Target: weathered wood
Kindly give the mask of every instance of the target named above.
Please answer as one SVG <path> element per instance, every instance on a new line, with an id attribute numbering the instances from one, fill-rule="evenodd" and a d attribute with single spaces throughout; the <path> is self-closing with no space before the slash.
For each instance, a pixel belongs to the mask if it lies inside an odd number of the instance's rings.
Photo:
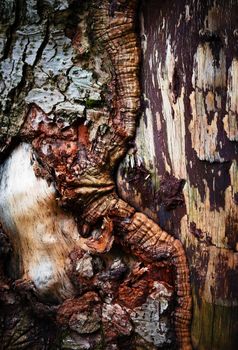
<path id="1" fill-rule="evenodd" d="M 51 317 L 58 327 L 66 328 L 72 341 L 76 332 L 76 347 L 80 348 L 83 342 L 87 348 L 119 349 L 125 347 L 150 349 L 170 345 L 172 338 L 170 334 L 171 325 L 165 311 L 171 312 L 173 288 L 175 301 L 173 318 L 178 348 L 185 350 L 190 350 L 191 295 L 187 262 L 181 242 L 164 231 L 154 222 L 119 198 L 116 192 L 114 173 L 134 134 L 140 106 L 140 85 L 138 81 L 140 53 L 139 43 L 136 33 L 136 19 L 137 1 L 89 1 L 83 4 L 59 0 L 42 2 L 30 1 L 11 1 L 15 17 L 6 32 L 7 41 L 3 41 L 3 53 L 0 69 L 2 80 L 2 157 L 0 187 L 0 217 L 3 230 L 12 243 L 13 251 L 7 274 L 7 278 L 18 279 L 12 284 L 6 280 L 5 291 L 14 289 L 12 303 L 16 302 L 14 290 L 20 297 L 21 302 L 29 301 L 37 317 Z M 172 287 L 160 282 L 164 264 L 173 268 L 174 283 Z M 10 17 L 7 0 L 1 7 L 4 22 Z M 5 78 L 7 67 L 11 70 L 13 80 Z M 168 275 L 165 279 L 172 283 L 172 279 Z M 62 340 L 61 349 L 66 346 Z"/>
<path id="2" fill-rule="evenodd" d="M 237 110 L 238 83 L 237 58 L 238 53 L 237 36 L 237 21 L 238 1 L 160 1 L 151 0 L 142 2 L 140 23 L 143 54 L 142 71 L 143 94 L 145 111 L 137 132 L 135 146 L 123 163 L 118 181 L 121 196 L 137 208 L 141 208 L 163 228 L 181 239 L 185 246 L 190 268 L 194 302 L 192 336 L 194 349 L 236 349 L 238 337 L 238 291 L 236 286 L 238 279 L 238 209 L 237 204 L 238 174 L 237 161 L 238 157 L 237 136 L 238 119 Z"/>

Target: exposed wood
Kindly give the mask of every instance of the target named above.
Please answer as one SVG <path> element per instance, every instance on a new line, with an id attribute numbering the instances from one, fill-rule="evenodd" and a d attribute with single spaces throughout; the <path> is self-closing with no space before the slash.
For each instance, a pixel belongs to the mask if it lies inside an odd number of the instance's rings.
<path id="1" fill-rule="evenodd" d="M 237 38 L 237 17 L 238 5 L 237 1 L 168 1 L 160 2 L 151 0 L 142 2 L 141 17 L 141 38 L 143 53 L 142 71 L 143 93 L 145 110 L 137 132 L 135 147 L 123 162 L 118 180 L 120 193 L 124 198 L 137 208 L 141 208 L 164 229 L 182 240 L 185 246 L 190 268 L 194 304 L 192 332 L 193 348 L 198 349 L 237 349 L 238 320 L 237 316 L 238 298 L 237 288 L 238 268 L 237 238 L 238 232 L 237 183 L 238 178 L 237 115 L 237 57 L 238 53 Z"/>
<path id="2" fill-rule="evenodd" d="M 21 302 L 28 299 L 37 317 L 48 317 L 59 326 L 66 329 L 73 343 L 76 332 L 76 347 L 84 343 L 87 348 L 118 349 L 124 347 L 150 349 L 170 345 L 174 339 L 171 334 L 172 326 L 167 314 L 172 315 L 172 290 L 175 301 L 173 319 L 177 344 L 181 350 L 191 350 L 190 331 L 191 309 L 191 297 L 188 266 L 181 242 L 164 231 L 154 222 L 118 197 L 114 176 L 118 163 L 125 154 L 134 135 L 140 107 L 140 89 L 139 78 L 140 47 L 136 32 L 137 1 L 88 1 L 84 5 L 62 0 L 42 3 L 34 1 L 13 2 L 14 20 L 7 30 L 0 70 L 3 77 L 8 67 L 11 71 L 13 80 L 3 80 L 1 139 L 2 147 L 1 182 L 0 215 L 3 231 L 7 234 L 12 244 L 13 253 L 7 274 L 6 288 L 19 294 Z M 174 286 L 167 285 L 162 279 L 163 268 L 168 266 L 174 270 Z M 3 22 L 10 17 L 7 0 L 1 8 L 3 15 Z M 172 285 L 172 279 L 168 274 L 166 278 Z M 65 348 L 66 344 L 62 341 L 60 347 Z M 7 150 L 4 144 L 11 145 Z"/>

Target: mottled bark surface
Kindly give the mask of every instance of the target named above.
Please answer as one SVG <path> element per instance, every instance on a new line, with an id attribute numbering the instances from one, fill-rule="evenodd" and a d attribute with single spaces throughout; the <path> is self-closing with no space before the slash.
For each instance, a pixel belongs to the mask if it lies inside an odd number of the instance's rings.
<path id="1" fill-rule="evenodd" d="M 139 64 L 140 58 L 140 44 L 136 34 L 137 1 L 45 1 L 6 1 L 0 4 L 2 26 L 1 42 L 2 54 L 0 63 L 1 85 L 1 124 L 0 213 L 3 261 L 0 293 L 2 306 L 1 333 L 3 348 L 16 349 L 24 348 L 49 349 L 151 349 L 175 347 L 185 350 L 191 349 L 190 336 L 191 303 L 189 275 L 185 254 L 181 242 L 161 229 L 157 224 L 118 197 L 115 178 L 119 162 L 126 153 L 134 137 L 140 106 Z"/>
<path id="2" fill-rule="evenodd" d="M 145 111 L 137 132 L 135 147 L 130 151 L 122 165 L 118 181 L 121 195 L 137 208 L 141 208 L 163 228 L 181 239 L 185 246 L 190 268 L 194 303 L 192 331 L 193 345 L 195 349 L 237 349 L 238 335 L 238 255 L 237 251 L 238 221 L 237 193 L 238 187 L 238 145 L 237 120 L 238 72 L 237 59 L 238 55 L 237 24 L 238 1 L 166 1 L 160 2 L 151 0 L 142 2 L 141 15 L 141 40 L 143 52 L 142 73 L 144 104 Z"/>

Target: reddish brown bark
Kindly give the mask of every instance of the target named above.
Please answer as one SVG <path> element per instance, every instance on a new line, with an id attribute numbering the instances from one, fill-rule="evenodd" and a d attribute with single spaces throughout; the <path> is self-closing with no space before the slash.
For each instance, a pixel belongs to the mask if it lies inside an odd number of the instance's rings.
<path id="1" fill-rule="evenodd" d="M 65 325 L 79 333 L 93 333 L 99 329 L 102 321 L 107 345 L 113 344 L 118 337 L 130 335 L 133 329 L 128 313 L 132 315 L 135 308 L 142 305 L 149 298 L 155 300 L 160 289 L 155 285 L 156 273 L 146 279 L 144 274 L 147 269 L 158 266 L 161 260 L 168 260 L 174 268 L 176 299 L 174 321 L 177 340 L 180 349 L 187 350 L 192 349 L 190 339 L 191 300 L 188 268 L 184 251 L 180 241 L 169 235 L 150 219 L 120 199 L 116 193 L 113 174 L 119 161 L 128 149 L 130 140 L 134 137 L 136 122 L 140 106 L 140 88 L 138 76 L 139 72 L 140 52 L 138 40 L 135 31 L 137 1 L 112 1 L 104 0 L 99 3 L 94 0 L 90 6 L 90 14 L 92 18 L 92 35 L 100 50 L 106 50 L 111 62 L 113 78 L 106 98 L 110 104 L 108 116 L 109 120 L 105 131 L 99 127 L 94 140 L 90 142 L 89 127 L 84 119 L 77 121 L 67 128 L 60 120 L 53 120 L 42 109 L 32 104 L 20 132 L 21 139 L 31 144 L 36 155 L 35 174 L 54 183 L 59 195 L 59 205 L 70 211 L 80 220 L 79 229 L 87 238 L 80 238 L 81 243 L 69 255 L 71 262 L 71 269 L 68 273 L 74 286 L 80 297 L 67 300 L 57 308 L 56 321 L 61 325 Z M 138 274 L 138 282 L 128 287 L 125 282 L 121 284 L 119 277 L 116 285 L 105 286 L 109 295 L 110 287 L 116 296 L 115 302 L 108 305 L 103 304 L 104 293 L 102 276 L 94 272 L 94 255 L 111 251 L 114 235 L 116 241 L 146 266 L 133 272 L 131 278 Z M 130 309 L 126 312 L 116 301 L 123 303 Z M 102 296 L 92 290 L 100 285 Z M 19 282 L 20 288 L 25 289 L 25 283 Z M 93 230 L 97 231 L 95 235 L 90 235 Z M 106 281 L 110 283 L 109 275 Z M 73 45 L 77 45 L 76 38 Z M 42 251 L 46 248 L 42 244 Z M 104 113 L 103 109 L 98 113 Z"/>

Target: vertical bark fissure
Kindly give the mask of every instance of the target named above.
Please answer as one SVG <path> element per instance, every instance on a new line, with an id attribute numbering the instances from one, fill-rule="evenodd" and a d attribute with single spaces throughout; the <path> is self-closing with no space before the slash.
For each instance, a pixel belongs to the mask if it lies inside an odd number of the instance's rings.
<path id="1" fill-rule="evenodd" d="M 6 41 L 3 53 L 2 59 L 6 59 L 8 56 L 12 46 L 12 41 L 14 32 L 15 32 L 20 20 L 20 1 L 22 0 L 15 0 L 15 18 L 13 24 L 12 23 L 8 29 L 7 36 L 7 41 Z"/>

